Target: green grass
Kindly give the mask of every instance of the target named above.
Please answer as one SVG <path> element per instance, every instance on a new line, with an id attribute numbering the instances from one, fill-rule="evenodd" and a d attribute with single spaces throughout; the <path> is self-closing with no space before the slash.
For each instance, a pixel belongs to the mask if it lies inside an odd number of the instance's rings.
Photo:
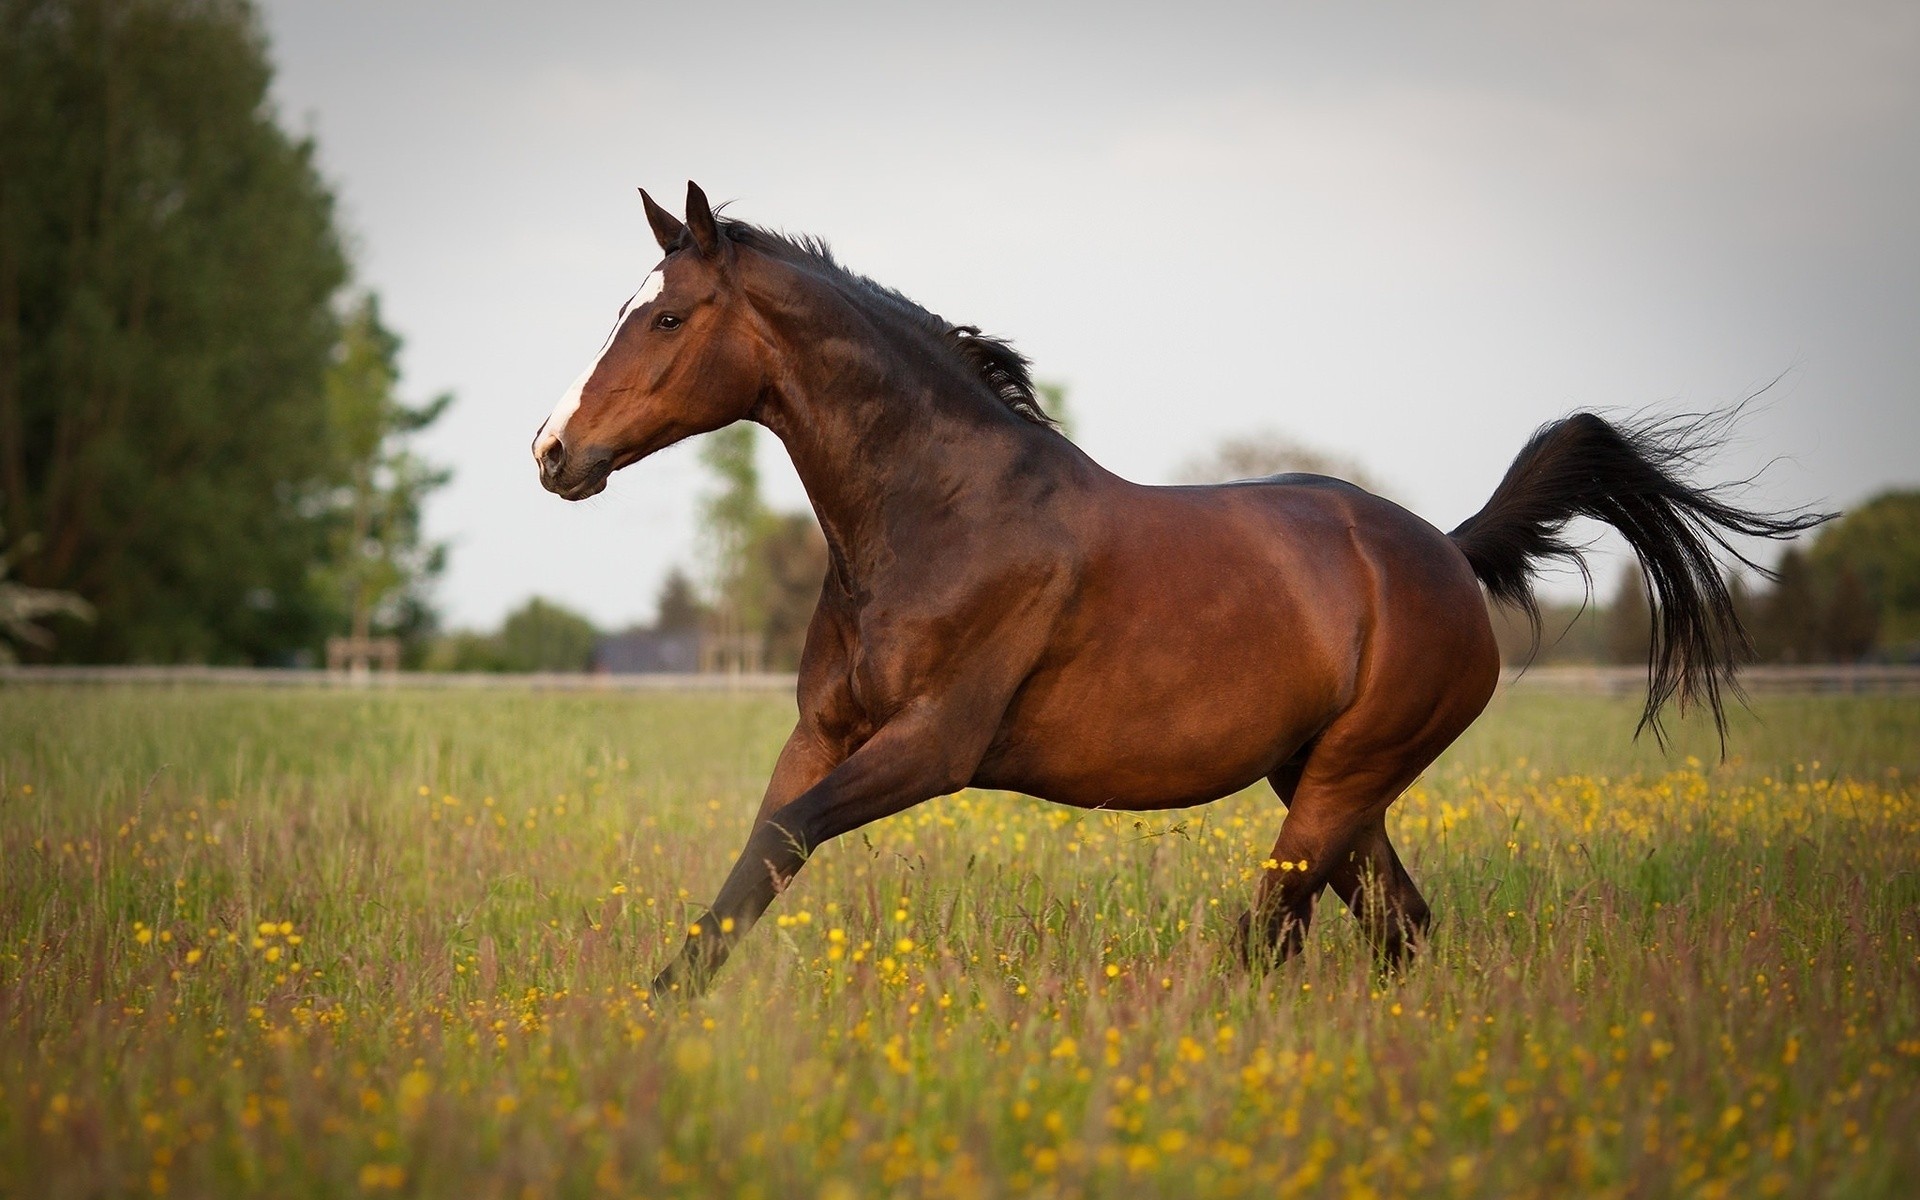
<path id="1" fill-rule="evenodd" d="M 1353 920 L 1328 897 L 1302 959 L 1255 978 L 1226 965 L 1222 942 L 1278 829 L 1278 803 L 1262 788 L 1200 810 L 1138 816 L 1082 813 L 1000 794 L 963 793 L 825 847 L 745 944 L 705 1002 L 654 1012 L 642 990 L 736 854 L 792 708 L 771 697 L 292 692 L 16 688 L 0 695 L 0 1195 L 860 1195 L 1909 1195 L 1920 1182 L 1920 703 L 1887 699 L 1766 699 L 1736 721 L 1725 764 L 1709 729 L 1682 724 L 1672 755 L 1632 741 L 1632 701 L 1516 694 L 1504 699 L 1393 811 L 1394 838 L 1439 917 L 1431 952 L 1396 982 L 1375 976 Z"/>

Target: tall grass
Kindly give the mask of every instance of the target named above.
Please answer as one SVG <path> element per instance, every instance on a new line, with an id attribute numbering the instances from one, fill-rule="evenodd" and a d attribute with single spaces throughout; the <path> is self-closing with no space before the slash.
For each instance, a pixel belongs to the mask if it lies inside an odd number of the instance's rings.
<path id="1" fill-rule="evenodd" d="M 1328 896 L 1303 959 L 1258 977 L 1229 966 L 1223 944 L 1280 821 L 1264 787 L 1203 809 L 1148 815 L 1091 814 L 972 791 L 923 806 L 823 849 L 698 1005 L 654 1010 L 642 989 L 733 860 L 791 713 L 790 701 L 710 696 L 363 695 L 21 688 L 0 693 L 0 1193 L 788 1196 L 937 1195 L 1904 1195 L 1920 1181 L 1920 706 L 1909 700 L 1769 699 L 1736 721 L 1724 764 L 1710 731 L 1686 725 L 1671 756 L 1631 741 L 1632 701 L 1509 695 L 1393 811 L 1394 838 L 1439 916 L 1430 952 L 1399 980 L 1376 977 L 1354 921 Z"/>

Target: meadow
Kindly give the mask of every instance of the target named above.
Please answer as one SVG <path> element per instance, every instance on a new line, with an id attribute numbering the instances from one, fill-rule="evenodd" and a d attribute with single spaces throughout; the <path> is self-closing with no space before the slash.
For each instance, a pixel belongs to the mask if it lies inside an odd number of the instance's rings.
<path id="1" fill-rule="evenodd" d="M 1438 915 L 1434 940 L 1404 976 L 1378 976 L 1351 917 L 1328 896 L 1301 959 L 1259 976 L 1231 965 L 1224 944 L 1278 827 L 1280 805 L 1264 787 L 1201 809 L 1142 815 L 1077 812 L 1010 795 L 962 792 L 871 827 L 821 850 L 700 1003 L 655 1007 L 644 989 L 736 854 L 793 707 L 786 697 L 11 687 L 0 703 L 0 1194 L 821 1197 L 1034 1195 L 1901 1196 L 1920 1185 L 1920 701 L 1882 698 L 1765 698 L 1736 716 L 1725 761 L 1702 721 L 1681 724 L 1671 751 L 1632 737 L 1634 701 L 1510 692 L 1393 810 L 1394 839 Z"/>

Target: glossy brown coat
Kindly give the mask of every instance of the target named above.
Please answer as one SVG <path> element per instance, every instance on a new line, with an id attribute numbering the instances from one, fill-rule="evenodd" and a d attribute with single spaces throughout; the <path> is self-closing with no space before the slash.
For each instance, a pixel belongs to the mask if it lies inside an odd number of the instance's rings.
<path id="1" fill-rule="evenodd" d="M 1393 503 L 1331 478 L 1293 475 L 1213 487 L 1142 487 L 1103 470 L 1039 414 L 1018 355 L 839 268 L 820 247 L 718 219 L 691 185 L 685 225 L 645 200 L 665 257 L 662 293 L 624 315 L 571 412 L 535 440 L 544 485 L 570 500 L 597 493 L 610 473 L 680 439 L 745 418 L 763 424 L 785 444 L 825 533 L 831 561 L 799 669 L 799 721 L 779 757 L 746 848 L 657 989 L 699 989 L 819 844 L 864 824 L 966 786 L 1008 789 L 1083 808 L 1142 810 L 1202 804 L 1267 778 L 1289 807 L 1271 857 L 1293 869 L 1264 871 L 1240 933 L 1248 954 L 1286 956 L 1299 946 L 1319 891 L 1329 886 L 1361 917 L 1382 958 L 1398 963 L 1428 926 L 1428 908 L 1388 841 L 1383 816 L 1394 799 L 1485 707 L 1500 667 L 1481 587 L 1510 587 L 1535 557 L 1563 552 L 1552 534 L 1594 498 L 1557 499 L 1522 467 L 1561 487 L 1571 471 L 1548 460 L 1635 431 L 1563 421 L 1536 436 L 1486 510 L 1451 537 Z M 1712 662 L 1682 661 L 1678 684 L 1717 703 Z M 1698 600 L 1666 590 L 1669 608 Z"/>

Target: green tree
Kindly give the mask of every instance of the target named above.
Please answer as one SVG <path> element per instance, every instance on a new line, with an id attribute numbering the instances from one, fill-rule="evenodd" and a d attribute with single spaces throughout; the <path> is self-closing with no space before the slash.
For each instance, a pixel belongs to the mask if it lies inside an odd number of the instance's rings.
<path id="1" fill-rule="evenodd" d="M 278 127 L 268 100 L 270 68 L 255 13 L 241 0 L 0 0 L 0 502 L 9 528 L 38 535 L 44 550 L 20 565 L 23 585 L 76 592 L 98 611 L 95 624 L 64 623 L 55 654 L 85 660 L 273 662 L 317 643 L 340 607 L 311 569 L 327 556 L 332 514 L 313 499 L 340 476 L 323 387 L 339 324 L 330 300 L 348 275 L 329 194 L 315 169 L 313 146 Z"/>
<path id="2" fill-rule="evenodd" d="M 702 500 L 699 514 L 711 567 L 711 580 L 721 632 L 732 634 L 762 631 L 765 614 L 760 604 L 762 591 L 752 551 L 772 516 L 761 496 L 756 457 L 755 426 L 742 422 L 714 432 L 701 439 L 700 460 L 717 477 L 718 490 Z"/>
<path id="3" fill-rule="evenodd" d="M 1742 571 L 1737 568 L 1729 571 L 1726 577 L 1726 585 L 1733 610 L 1741 625 L 1748 633 L 1751 643 L 1741 655 L 1741 661 L 1746 662 L 1761 658 L 1761 633 L 1763 593 L 1757 595 Z"/>
<path id="4" fill-rule="evenodd" d="M 1489 603 L 1488 611 L 1503 665 L 1511 668 L 1574 664 L 1589 665 L 1609 661 L 1608 632 L 1604 618 L 1605 612 L 1589 601 L 1580 603 L 1548 603 L 1541 605 L 1541 621 L 1538 639 L 1526 616 L 1502 604 Z"/>
<path id="5" fill-rule="evenodd" d="M 1058 382 L 1036 382 L 1035 389 L 1041 402 L 1042 409 L 1056 424 L 1060 432 L 1070 440 L 1076 440 L 1078 431 L 1077 424 L 1077 414 L 1069 403 L 1069 389 L 1066 384 Z"/>
<path id="6" fill-rule="evenodd" d="M 1815 567 L 1838 590 L 1844 569 L 1854 572 L 1869 604 L 1876 611 L 1879 644 L 1892 648 L 1920 649 L 1920 488 L 1883 493 L 1845 515 L 1841 520 L 1824 529 L 1808 555 Z"/>
<path id="7" fill-rule="evenodd" d="M 509 662 L 498 633 L 491 634 L 468 630 L 457 630 L 434 637 L 426 648 L 423 666 L 430 671 L 455 672 L 492 672 L 503 673 L 522 669 Z"/>
<path id="8" fill-rule="evenodd" d="M 1637 565 L 1630 564 L 1623 568 L 1621 579 L 1613 600 L 1606 611 L 1607 649 L 1608 660 L 1616 664 L 1643 665 L 1648 662 L 1652 636 L 1652 613 L 1643 577 Z"/>
<path id="9" fill-rule="evenodd" d="M 500 669 L 511 671 L 575 672 L 589 669 L 599 633 L 589 619 L 557 604 L 536 596 L 507 617 L 498 636 Z"/>
<path id="10" fill-rule="evenodd" d="M 828 565 L 828 553 L 824 537 L 811 512 L 781 513 L 767 522 L 753 548 L 756 576 L 763 590 L 757 604 L 763 615 L 768 668 L 779 670 L 797 669 L 808 626 L 818 601 Z"/>
<path id="11" fill-rule="evenodd" d="M 657 600 L 654 628 L 662 632 L 697 632 L 708 617 L 708 610 L 700 601 L 692 582 L 683 570 L 676 566 L 669 573 L 663 584 Z"/>
<path id="12" fill-rule="evenodd" d="M 400 636 L 413 646 L 432 630 L 434 618 L 425 590 L 445 565 L 446 546 L 425 540 L 420 526 L 424 497 L 447 482 L 451 472 L 428 465 L 406 446 L 408 438 L 438 420 L 453 400 L 444 393 L 423 406 L 409 407 L 397 398 L 399 338 L 381 323 L 377 298 L 368 293 L 349 310 L 326 382 L 329 421 L 342 470 L 339 482 L 326 493 L 333 519 L 328 558 L 316 568 L 326 589 L 341 599 L 351 635 L 362 639 L 375 632 Z"/>
<path id="13" fill-rule="evenodd" d="M 1850 564 L 1842 563 L 1838 568 L 1824 617 L 1822 636 L 1823 646 L 1829 656 L 1838 662 L 1857 662 L 1870 654 L 1878 641 L 1879 615 L 1857 570 Z"/>
<path id="14" fill-rule="evenodd" d="M 1797 547 L 1788 547 L 1775 567 L 1777 578 L 1758 606 L 1758 619 L 1752 631 L 1757 657 L 1764 662 L 1806 663 L 1821 660 L 1822 605 L 1814 575 L 1806 554 Z"/>
<path id="15" fill-rule="evenodd" d="M 797 666 L 806 631 L 829 562 L 825 540 L 811 512 L 779 513 L 770 509 L 760 495 L 753 426 L 742 423 L 709 435 L 701 448 L 702 460 L 716 476 L 720 488 L 702 502 L 701 523 L 713 569 L 714 606 L 708 622 L 715 633 L 755 639 L 769 668 L 790 669 Z"/>

